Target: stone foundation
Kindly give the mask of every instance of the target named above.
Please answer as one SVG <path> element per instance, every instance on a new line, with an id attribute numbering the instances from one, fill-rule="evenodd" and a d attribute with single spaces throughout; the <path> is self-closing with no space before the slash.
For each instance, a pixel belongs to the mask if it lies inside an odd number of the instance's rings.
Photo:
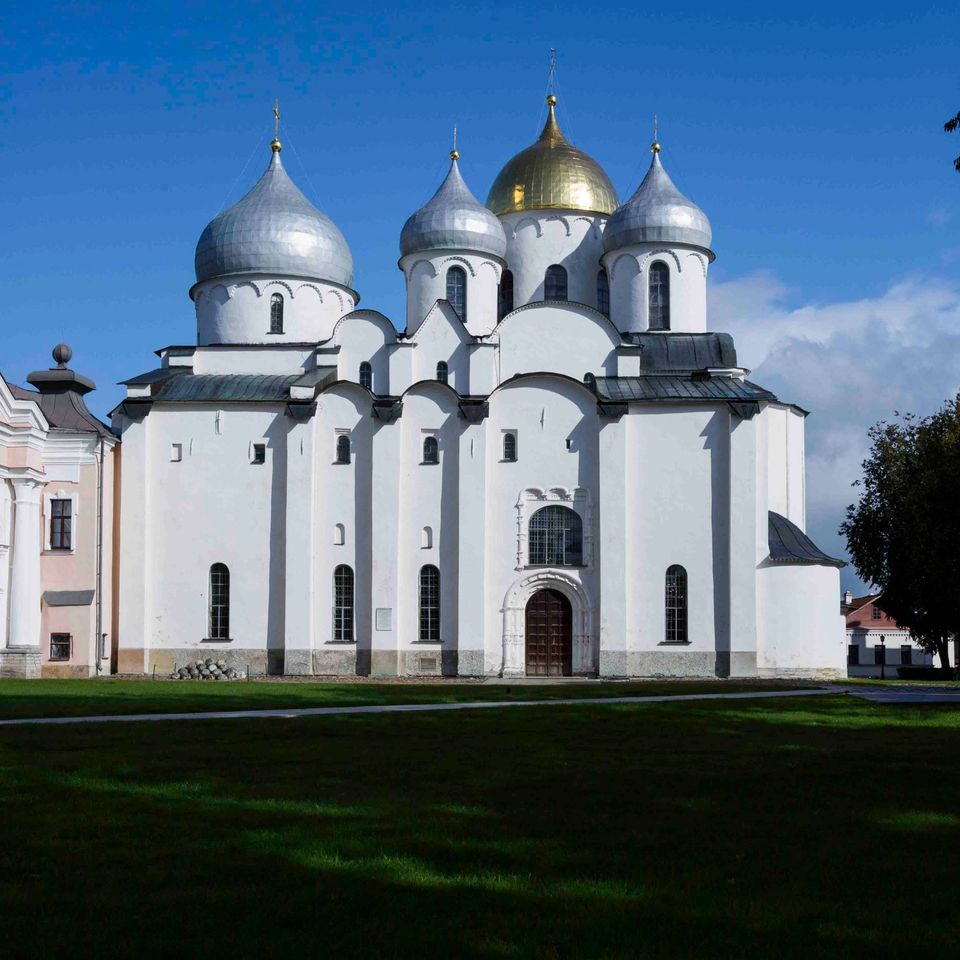
<path id="1" fill-rule="evenodd" d="M 324 676 L 353 676 L 358 675 L 359 653 L 354 644 L 345 645 L 341 644 L 335 645 L 331 644 L 314 651 L 312 655 L 313 674 Z"/>
<path id="2" fill-rule="evenodd" d="M 727 676 L 729 669 L 729 654 L 719 654 L 715 651 L 671 650 L 658 649 L 656 650 L 630 651 L 626 652 L 626 675 L 632 677 L 668 677 L 689 678 Z"/>
<path id="3" fill-rule="evenodd" d="M 829 680 L 847 680 L 847 673 L 845 669 L 805 667 L 797 667 L 795 668 L 758 668 L 757 674 L 760 678 L 769 679 Z"/>
<path id="4" fill-rule="evenodd" d="M 168 677 L 177 669 L 197 660 L 210 658 L 225 661 L 227 666 L 244 674 L 263 675 L 267 672 L 268 656 L 266 650 L 222 648 L 212 645 L 206 646 L 195 646 L 187 648 L 161 648 L 148 650 L 146 670 L 143 668 L 143 650 L 120 650 L 118 656 L 118 673 L 144 674 Z"/>
<path id="5" fill-rule="evenodd" d="M 35 647 L 14 647 L 0 650 L 0 678 L 11 678 L 34 679 L 41 678 L 41 654 L 39 646 Z"/>
<path id="6" fill-rule="evenodd" d="M 615 651 L 607 651 L 601 650 L 599 657 L 599 669 L 598 676 L 608 678 L 620 678 L 627 676 L 627 656 L 626 652 L 621 650 Z"/>
<path id="7" fill-rule="evenodd" d="M 455 674 L 461 677 L 479 677 L 484 676 L 485 672 L 484 667 L 484 651 L 481 649 L 470 649 L 466 650 L 452 651 L 457 654 L 457 662 Z"/>
<path id="8" fill-rule="evenodd" d="M 52 663 L 48 663 L 41 666 L 41 678 L 60 679 L 68 679 L 89 678 L 95 676 L 95 668 L 85 665 L 75 665 Z"/>

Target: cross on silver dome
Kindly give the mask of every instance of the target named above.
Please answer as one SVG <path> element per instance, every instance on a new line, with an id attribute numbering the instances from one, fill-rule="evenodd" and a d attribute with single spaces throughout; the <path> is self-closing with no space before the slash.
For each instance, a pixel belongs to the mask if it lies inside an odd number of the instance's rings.
<path id="1" fill-rule="evenodd" d="M 443 249 L 455 249 L 489 254 L 503 259 L 506 252 L 506 237 L 502 226 L 497 217 L 474 197 L 463 179 L 458 166 L 459 154 L 455 147 L 450 153 L 451 163 L 447 176 L 430 201 L 408 218 L 401 232 L 400 241 L 401 256 L 428 250 Z"/>
<path id="2" fill-rule="evenodd" d="M 635 193 L 613 213 L 604 230 L 603 245 L 606 252 L 637 243 L 650 242 L 679 243 L 694 245 L 709 250 L 713 232 L 706 214 L 676 188 L 660 161 L 660 144 L 655 140 L 651 148 L 653 156 L 649 170 Z"/>
<path id="3" fill-rule="evenodd" d="M 272 157 L 267 169 L 251 190 L 237 203 L 214 218 L 203 231 L 196 247 L 195 265 L 197 282 L 232 274 L 259 273 L 303 277 L 331 282 L 349 287 L 353 277 L 353 263 L 351 253 L 343 234 L 333 222 L 310 203 L 288 176 L 280 159 L 281 144 L 276 137 L 271 145 Z"/>

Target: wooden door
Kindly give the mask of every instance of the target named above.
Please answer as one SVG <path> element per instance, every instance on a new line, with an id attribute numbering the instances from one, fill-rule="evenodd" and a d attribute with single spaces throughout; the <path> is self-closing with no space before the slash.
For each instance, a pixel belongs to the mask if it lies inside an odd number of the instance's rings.
<path id="1" fill-rule="evenodd" d="M 533 595 L 527 603 L 525 615 L 526 672 L 527 676 L 571 676 L 572 658 L 572 612 L 570 603 L 561 592 L 550 589 L 542 589 Z"/>

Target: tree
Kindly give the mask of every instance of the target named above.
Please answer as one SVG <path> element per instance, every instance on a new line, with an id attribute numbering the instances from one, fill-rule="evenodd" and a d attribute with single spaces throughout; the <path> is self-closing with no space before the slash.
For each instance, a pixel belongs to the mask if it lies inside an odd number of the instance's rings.
<path id="1" fill-rule="evenodd" d="M 960 637 L 960 394 L 934 415 L 922 418 L 907 414 L 892 423 L 880 422 L 870 428 L 871 452 L 863 464 L 863 477 L 854 484 L 863 490 L 858 503 L 847 508 L 847 518 L 841 526 L 854 566 L 861 578 L 879 588 L 883 596 L 883 608 L 927 651 L 938 655 L 944 668 L 949 668 L 949 640 Z"/>
<path id="2" fill-rule="evenodd" d="M 960 128 L 960 112 L 958 112 L 956 116 L 947 121 L 944 125 L 944 131 L 948 133 L 956 131 Z M 960 155 L 954 161 L 955 169 L 960 173 Z"/>

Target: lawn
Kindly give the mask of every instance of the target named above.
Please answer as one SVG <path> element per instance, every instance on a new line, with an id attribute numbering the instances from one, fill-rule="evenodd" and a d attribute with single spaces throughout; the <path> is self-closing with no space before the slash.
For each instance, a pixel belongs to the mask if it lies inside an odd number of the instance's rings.
<path id="1" fill-rule="evenodd" d="M 328 682 L 169 681 L 94 679 L 88 680 L 0 680 L 0 720 L 27 717 L 41 717 L 242 710 L 415 703 L 637 696 L 775 690 L 816 686 L 810 683 L 770 683 L 754 681 L 649 681 L 603 683 L 527 684 L 513 685 L 436 681 L 424 683 Z"/>
<path id="2" fill-rule="evenodd" d="M 956 851 L 960 835 L 960 711 L 948 707 L 878 706 L 841 695 L 803 699 L 588 706 L 286 719 L 0 728 L 0 907 L 5 957 L 174 957 L 659 958 L 944 958 L 956 949 Z"/>

